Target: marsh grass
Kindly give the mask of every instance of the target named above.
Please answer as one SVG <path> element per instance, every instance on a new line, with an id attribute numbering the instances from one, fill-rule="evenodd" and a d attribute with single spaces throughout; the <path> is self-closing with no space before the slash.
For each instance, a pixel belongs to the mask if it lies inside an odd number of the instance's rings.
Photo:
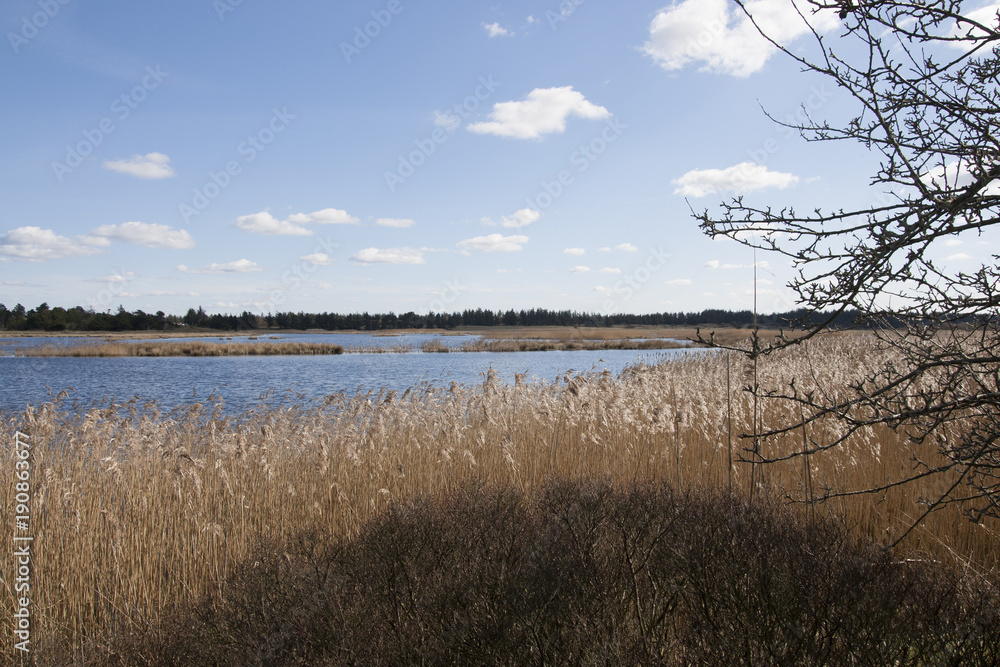
<path id="1" fill-rule="evenodd" d="M 143 636 L 161 626 L 166 610 L 191 607 L 207 596 L 223 595 L 233 576 L 262 543 L 283 550 L 311 531 L 338 541 L 354 537 L 390 508 L 420 496 L 451 493 L 473 482 L 532 494 L 555 480 L 597 480 L 625 487 L 668 480 L 680 488 L 726 488 L 731 477 L 734 497 L 749 497 L 750 468 L 740 458 L 750 444 L 734 441 L 734 464 L 729 467 L 727 433 L 748 432 L 753 418 L 752 397 L 744 392 L 727 393 L 727 357 L 707 351 L 657 364 L 633 366 L 617 378 L 608 373 L 568 375 L 554 383 L 503 383 L 489 370 L 477 386 L 416 386 L 401 394 L 391 391 L 333 395 L 307 406 L 259 407 L 234 416 L 214 401 L 167 413 L 139 401 L 77 413 L 63 408 L 58 401 L 4 415 L 0 507 L 14 507 L 14 432 L 19 430 L 32 438 L 33 626 L 35 646 L 81 664 L 125 636 Z M 821 499 L 831 491 L 869 488 L 911 473 L 918 459 L 932 466 L 940 457 L 931 444 L 916 445 L 903 433 L 880 428 L 860 431 L 845 446 L 809 455 L 807 472 L 801 458 L 768 467 L 754 477 L 759 497 L 802 502 L 811 481 L 812 496 Z M 783 386 L 794 377 L 801 390 L 843 391 L 861 368 L 876 368 L 893 358 L 864 335 L 844 335 L 813 341 L 759 362 L 762 385 Z M 931 514 L 894 552 L 902 559 L 940 563 L 995 579 L 1000 563 L 1000 534 L 995 520 L 970 523 L 953 506 Z M 900 536 L 923 511 L 921 501 L 945 490 L 953 480 L 944 474 L 880 494 L 831 498 L 814 506 L 815 515 L 848 527 L 852 538 L 884 546 Z M 761 419 L 768 426 L 799 418 L 789 405 L 762 400 Z M 839 424 L 829 420 L 812 423 L 807 437 L 821 445 L 839 435 Z M 802 432 L 765 444 L 768 453 L 802 450 Z M 0 627 L 12 627 L 12 589 L 0 586 Z M 733 387 L 745 385 L 749 371 L 733 363 Z M 12 563 L 11 540 L 0 546 L 0 562 Z M 13 636 L 3 633 L 0 651 L 10 656 Z"/>
<path id="2" fill-rule="evenodd" d="M 586 340 L 580 339 L 505 339 L 480 338 L 460 345 L 449 346 L 438 340 L 427 341 L 421 344 L 421 351 L 429 353 L 474 352 L 518 352 L 596 350 L 644 350 L 671 349 L 691 347 L 688 343 L 667 339 L 633 340 L 629 339 Z"/>
<path id="3" fill-rule="evenodd" d="M 171 357 L 260 356 L 283 355 L 320 355 L 343 354 L 344 348 L 340 345 L 321 343 L 283 342 L 274 343 L 266 342 L 224 342 L 186 341 L 172 342 L 156 341 L 152 342 L 111 342 L 93 345 L 88 344 L 80 345 L 56 346 L 48 345 L 19 348 L 14 353 L 18 356 L 41 357 Z"/>
<path id="4" fill-rule="evenodd" d="M 337 344 L 293 342 L 218 342 L 194 341 L 172 342 L 163 341 L 147 342 L 130 342 L 112 341 L 98 344 L 64 345 L 48 345 L 14 348 L 15 356 L 44 357 L 171 357 L 305 355 L 410 353 L 416 351 L 412 345 L 404 343 L 389 345 L 359 345 L 344 347 Z M 685 343 L 664 339 L 642 340 L 623 339 L 611 340 L 556 340 L 479 339 L 450 347 L 438 340 L 425 341 L 418 350 L 429 353 L 450 352 L 501 352 L 575 350 L 648 350 L 690 347 Z"/>

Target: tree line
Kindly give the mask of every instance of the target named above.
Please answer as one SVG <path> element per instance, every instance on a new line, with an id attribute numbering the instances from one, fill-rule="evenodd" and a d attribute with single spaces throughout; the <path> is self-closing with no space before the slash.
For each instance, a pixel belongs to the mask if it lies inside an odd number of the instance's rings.
<path id="1" fill-rule="evenodd" d="M 736 311 L 713 309 L 693 313 L 599 314 L 567 310 L 529 309 L 513 310 L 467 309 L 460 312 L 419 314 L 411 311 L 404 313 L 324 313 L 287 312 L 256 314 L 246 311 L 239 314 L 207 314 L 203 308 L 190 308 L 184 316 L 168 315 L 161 310 L 153 314 L 138 310 L 130 313 L 120 306 L 116 312 L 96 312 L 92 309 L 51 307 L 46 302 L 29 310 L 19 303 L 11 310 L 0 302 L 0 331 L 156 331 L 194 328 L 227 331 L 268 329 L 316 329 L 328 331 L 358 330 L 371 331 L 394 329 L 452 329 L 463 326 L 482 327 L 505 326 L 659 326 L 666 325 L 751 327 L 755 321 L 753 312 L 748 310 Z M 757 315 L 756 320 L 761 327 L 787 327 L 789 322 L 799 319 L 806 311 Z M 849 327 L 853 321 L 853 313 L 844 313 L 836 324 Z"/>

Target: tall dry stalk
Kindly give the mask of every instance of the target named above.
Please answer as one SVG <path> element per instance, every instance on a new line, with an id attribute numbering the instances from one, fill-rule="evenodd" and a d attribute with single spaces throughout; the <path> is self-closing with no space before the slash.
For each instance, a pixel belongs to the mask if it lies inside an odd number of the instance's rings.
<path id="1" fill-rule="evenodd" d="M 619 378 L 607 373 L 568 375 L 554 383 L 502 382 L 489 370 L 477 386 L 419 386 L 406 390 L 333 395 L 309 405 L 263 407 L 232 415 L 218 399 L 167 412 L 139 401 L 71 413 L 57 402 L 3 415 L 0 475 L 0 508 L 14 505 L 13 440 L 15 431 L 27 432 L 34 442 L 32 517 L 36 548 L 32 592 L 37 642 L 78 652 L 117 634 L 155 628 L 167 609 L 191 603 L 210 590 L 224 592 L 230 575 L 261 539 L 288 541 L 308 530 L 349 537 L 392 503 L 420 494 L 452 490 L 471 478 L 531 490 L 555 478 L 600 479 L 626 484 L 650 480 L 672 480 L 685 486 L 731 487 L 734 493 L 749 493 L 759 479 L 723 452 L 723 429 L 752 434 L 756 424 L 790 423 L 799 417 L 785 404 L 745 394 L 729 392 L 727 356 L 706 352 L 627 369 Z M 884 427 L 859 431 L 845 447 L 810 454 L 806 488 L 800 461 L 792 460 L 769 467 L 770 492 L 798 500 L 824 500 L 827 489 L 862 489 L 907 473 L 915 456 L 933 464 L 936 452 Z M 858 368 L 888 362 L 893 352 L 873 345 L 861 334 L 812 341 L 759 362 L 759 382 L 772 386 L 797 378 L 803 391 L 822 384 L 827 392 L 848 386 Z M 841 519 L 863 536 L 885 545 L 895 539 L 921 511 L 920 496 L 933 497 L 949 479 L 927 478 L 919 488 L 889 489 L 884 496 L 831 497 L 815 510 Z M 997 522 L 968 523 L 952 508 L 944 508 L 907 537 L 904 548 L 940 559 L 959 558 L 980 569 L 998 568 L 1000 553 Z M 815 442 L 833 441 L 842 427 L 833 419 L 812 422 L 809 435 Z M 768 442 L 768 453 L 802 452 L 800 432 Z M 13 604 L 11 589 L 0 586 L 0 627 L 10 627 Z M 0 563 L 12 562 L 11 542 L 0 545 Z M 3 633 L 0 650 L 9 655 L 12 637 Z"/>

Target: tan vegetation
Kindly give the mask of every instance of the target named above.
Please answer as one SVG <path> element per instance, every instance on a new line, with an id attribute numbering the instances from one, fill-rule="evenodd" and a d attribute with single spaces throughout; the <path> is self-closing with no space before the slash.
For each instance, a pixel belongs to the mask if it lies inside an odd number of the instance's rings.
<path id="1" fill-rule="evenodd" d="M 16 356 L 45 357 L 159 357 L 184 356 L 310 355 L 352 353 L 378 354 L 414 352 L 413 346 L 405 343 L 384 346 L 374 345 L 342 346 L 334 344 L 294 342 L 223 342 L 219 343 L 200 341 L 172 342 L 157 341 L 153 342 L 113 342 L 78 345 L 48 345 L 14 348 Z M 667 339 L 639 340 L 628 339 L 580 340 L 565 339 L 559 340 L 479 339 L 461 345 L 449 346 L 438 340 L 424 342 L 420 347 L 421 352 L 499 352 L 573 350 L 604 350 L 617 349 L 648 350 L 687 347 L 685 343 Z"/>
<path id="2" fill-rule="evenodd" d="M 345 349 L 340 345 L 321 343 L 283 342 L 274 343 L 266 342 L 220 342 L 190 341 L 170 342 L 157 341 L 153 342 L 119 342 L 90 345 L 74 345 L 60 346 L 48 345 L 18 348 L 15 355 L 35 357 L 167 357 L 188 356 L 193 357 L 295 355 L 319 355 L 342 354 Z"/>
<path id="3" fill-rule="evenodd" d="M 470 480 L 509 485 L 528 493 L 555 479 L 598 479 L 628 484 L 663 479 L 683 488 L 704 486 L 797 500 L 821 497 L 826 489 L 864 489 L 910 474 L 917 458 L 933 466 L 937 455 L 930 443 L 918 446 L 887 428 L 859 432 L 846 446 L 777 464 L 752 477 L 750 465 L 739 460 L 749 445 L 736 436 L 752 429 L 753 399 L 740 389 L 752 382 L 751 368 L 739 357 L 710 351 L 632 368 L 616 379 L 607 373 L 569 376 L 554 384 L 501 383 L 490 370 L 478 386 L 416 387 L 406 391 L 330 396 L 321 405 L 256 409 L 234 417 L 210 403 L 168 413 L 136 403 L 76 415 L 52 403 L 5 416 L 3 425 L 4 461 L 0 475 L 0 507 L 14 507 L 14 433 L 28 433 L 32 441 L 33 638 L 78 651 L 119 634 L 155 627 L 163 611 L 211 592 L 220 594 L 234 569 L 261 539 L 281 543 L 314 528 L 350 537 L 391 504 L 422 494 L 454 490 Z M 878 367 L 892 356 L 861 334 L 831 336 L 759 361 L 761 383 L 782 385 L 795 378 L 800 390 L 842 391 L 860 367 Z M 1000 557 L 1000 528 L 993 519 L 971 524 L 952 506 L 932 515 L 900 545 L 907 558 L 958 562 L 973 570 L 996 574 Z M 923 479 L 919 487 L 891 488 L 883 494 L 841 497 L 816 505 L 811 511 L 840 520 L 858 536 L 884 545 L 901 535 L 922 512 L 921 499 L 940 492 L 955 480 L 940 476 Z M 822 444 L 837 436 L 839 425 L 830 420 L 765 445 L 769 454 L 802 449 L 804 437 Z M 772 426 L 798 418 L 787 405 L 761 402 L 761 421 Z M 12 590 L 0 587 L 0 626 L 11 628 Z M 11 540 L 4 540 L 0 562 L 12 563 Z M 4 632 L 0 650 L 9 655 L 13 638 Z"/>

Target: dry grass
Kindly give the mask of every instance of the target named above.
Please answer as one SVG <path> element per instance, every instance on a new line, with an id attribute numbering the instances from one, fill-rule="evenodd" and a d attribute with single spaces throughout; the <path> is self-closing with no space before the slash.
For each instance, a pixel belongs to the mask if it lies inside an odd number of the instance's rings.
<path id="1" fill-rule="evenodd" d="M 320 343 L 284 342 L 275 343 L 265 342 L 251 343 L 247 342 L 219 343 L 199 341 L 165 342 L 117 342 L 89 345 L 54 346 L 50 345 L 20 348 L 15 351 L 16 356 L 42 357 L 170 357 L 187 356 L 194 357 L 239 356 L 307 355 L 320 355 L 343 354 L 344 348 L 340 345 Z"/>
<path id="2" fill-rule="evenodd" d="M 637 340 L 627 339 L 589 340 L 555 339 L 493 339 L 481 338 L 475 341 L 471 341 L 459 346 L 447 346 L 439 340 L 427 341 L 421 344 L 420 351 L 431 353 L 468 352 L 506 352 L 551 351 L 603 350 L 642 350 L 673 349 L 691 346 L 675 340 L 663 339 Z"/>
<path id="3" fill-rule="evenodd" d="M 193 603 L 207 592 L 219 593 L 234 569 L 262 539 L 279 544 L 314 528 L 349 537 L 395 502 L 425 494 L 452 491 L 473 480 L 531 492 L 556 479 L 600 479 L 622 484 L 667 480 L 681 487 L 727 488 L 731 477 L 734 493 L 748 495 L 748 464 L 729 465 L 728 431 L 732 426 L 734 462 L 743 446 L 734 435 L 750 429 L 753 400 L 739 388 L 748 384 L 750 369 L 738 358 L 710 352 L 627 370 L 620 379 L 607 374 L 568 376 L 556 384 L 501 383 L 490 371 L 479 386 L 417 387 L 407 391 L 331 396 L 321 405 L 254 410 L 235 417 L 210 404 L 165 414 L 154 405 L 131 404 L 74 415 L 51 403 L 4 417 L 0 507 L 14 507 L 14 431 L 28 432 L 34 445 L 32 497 L 34 641 L 76 652 L 114 637 L 155 627 L 166 608 Z M 933 465 L 937 453 L 929 446 L 918 451 L 902 433 L 877 428 L 857 435 L 847 446 L 809 458 L 813 489 L 860 489 L 902 477 L 913 468 L 914 455 Z M 782 385 L 794 377 L 803 392 L 814 382 L 831 393 L 846 387 L 858 368 L 883 364 L 889 356 L 862 335 L 841 335 L 810 343 L 759 363 L 762 385 Z M 1000 564 L 1000 531 L 995 520 L 973 525 L 948 508 L 935 514 L 902 544 L 911 557 L 952 561 L 995 575 Z M 857 537 L 884 544 L 902 533 L 922 510 L 919 500 L 947 488 L 948 478 L 926 480 L 920 488 L 894 489 L 878 497 L 860 496 L 831 500 L 815 509 L 848 525 Z M 769 467 L 758 491 L 802 499 L 805 493 L 803 460 Z M 786 405 L 763 404 L 763 421 L 771 426 L 795 418 Z M 0 626 L 11 628 L 12 590 L 0 587 Z M 826 443 L 837 434 L 837 423 L 813 425 L 808 437 Z M 768 445 L 771 452 L 801 447 L 801 433 Z M 13 563 L 10 539 L 0 547 L 0 563 Z M 13 639 L 8 631 L 0 639 L 0 651 L 9 655 Z"/>

